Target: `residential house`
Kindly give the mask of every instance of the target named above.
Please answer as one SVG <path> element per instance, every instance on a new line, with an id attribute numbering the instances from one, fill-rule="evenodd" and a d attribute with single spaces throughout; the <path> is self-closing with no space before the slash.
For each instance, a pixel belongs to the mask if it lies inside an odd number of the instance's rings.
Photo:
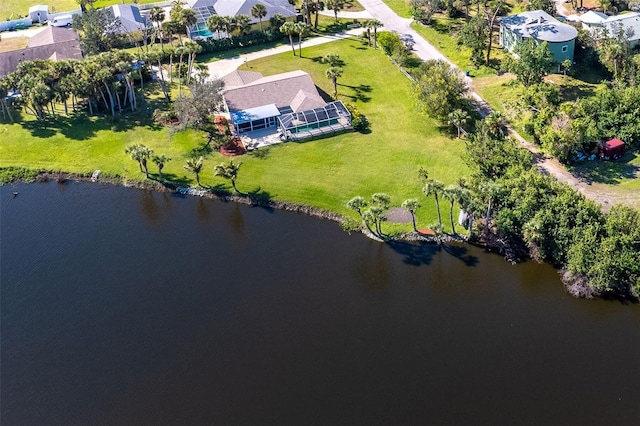
<path id="1" fill-rule="evenodd" d="M 593 34 L 600 33 L 603 29 L 603 22 L 609 18 L 609 16 L 601 12 L 595 11 L 589 11 L 578 17 L 581 23 L 583 28 Z"/>
<path id="2" fill-rule="evenodd" d="M 0 53 L 0 77 L 4 76 L 16 70 L 18 66 L 21 62 L 43 59 L 58 61 L 70 59 L 76 59 L 80 60 L 83 58 L 78 35 L 73 29 L 49 26 L 29 39 L 27 48 Z"/>
<path id="3" fill-rule="evenodd" d="M 112 34 L 125 34 L 144 30 L 152 25 L 149 19 L 141 14 L 140 10 L 136 5 L 130 4 L 116 4 L 107 8 L 113 16 L 119 19 L 120 23 L 118 27 L 109 29 L 108 32 Z"/>
<path id="4" fill-rule="evenodd" d="M 609 37 L 616 37 L 619 32 L 622 31 L 624 37 L 629 43 L 631 48 L 640 47 L 640 14 L 636 12 L 632 12 L 628 13 L 609 17 L 603 22 L 603 29 Z"/>
<path id="5" fill-rule="evenodd" d="M 533 39 L 539 43 L 546 42 L 555 62 L 559 64 L 567 60 L 573 61 L 575 48 L 575 40 L 578 34 L 576 29 L 571 25 L 560 22 L 547 13 L 541 10 L 528 11 L 515 15 L 504 17 L 500 19 L 500 45 L 513 53 L 516 46 L 521 43 L 526 39 Z"/>
<path id="6" fill-rule="evenodd" d="M 285 140 L 294 140 L 351 129 L 351 115 L 341 101 L 327 103 L 320 95 L 309 74 L 300 70 L 264 77 L 259 72 L 235 71 L 223 78 L 225 82 L 224 101 L 236 134 L 271 128 L 277 129 Z"/>

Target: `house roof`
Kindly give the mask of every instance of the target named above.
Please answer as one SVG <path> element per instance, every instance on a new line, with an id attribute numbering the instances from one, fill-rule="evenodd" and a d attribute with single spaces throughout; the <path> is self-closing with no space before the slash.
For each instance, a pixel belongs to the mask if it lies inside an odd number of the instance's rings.
<path id="1" fill-rule="evenodd" d="M 326 103 L 320 96 L 314 83 L 309 74 L 300 70 L 260 78 L 243 86 L 225 89 L 224 96 L 226 103 L 230 111 L 241 111 L 266 105 L 275 104 L 277 108 L 288 107 L 294 109 L 292 104 L 295 100 L 298 106 L 306 109 L 324 106 Z M 301 90 L 305 96 L 300 96 Z"/>
<path id="2" fill-rule="evenodd" d="M 27 46 L 32 47 L 46 45 L 54 43 L 78 40 L 79 36 L 75 30 L 69 28 L 49 26 L 28 39 Z"/>
<path id="3" fill-rule="evenodd" d="M 188 0 L 187 3 L 189 7 L 193 9 L 205 7 L 214 6 L 216 2 L 216 0 Z"/>
<path id="4" fill-rule="evenodd" d="M 224 88 L 228 89 L 236 87 L 244 86 L 264 77 L 260 72 L 247 71 L 235 70 L 234 71 L 226 75 L 222 78 L 225 84 Z"/>
<path id="5" fill-rule="evenodd" d="M 603 25 L 610 34 L 615 34 L 621 27 L 625 32 L 629 32 L 627 35 L 629 41 L 640 40 L 640 14 L 633 12 L 610 17 L 603 22 Z"/>
<path id="6" fill-rule="evenodd" d="M 66 60 L 69 59 L 82 59 L 82 54 L 78 40 L 70 40 L 61 42 L 38 46 L 30 47 L 23 49 L 0 53 L 0 77 L 4 76 L 16 70 L 18 66 L 21 62 L 30 61 L 38 59 Z"/>
<path id="7" fill-rule="evenodd" d="M 251 11 L 252 7 L 259 3 L 266 7 L 267 14 L 261 21 L 268 21 L 274 14 L 280 14 L 286 17 L 291 17 L 296 16 L 296 9 L 286 0 L 217 0 L 214 7 L 217 13 L 222 16 L 230 16 L 234 17 L 240 15 L 245 15 L 250 17 L 254 23 L 259 21 L 251 16 Z"/>
<path id="8" fill-rule="evenodd" d="M 552 43 L 566 42 L 577 38 L 577 30 L 573 26 L 566 24 L 560 22 L 547 13 L 541 10 L 523 12 L 517 15 L 508 16 L 500 19 L 501 24 L 522 38 L 533 38 L 540 41 L 546 41 Z"/>
<path id="9" fill-rule="evenodd" d="M 589 11 L 579 17 L 580 21 L 587 24 L 597 24 L 601 23 L 609 17 L 605 14 L 601 12 L 595 11 Z"/>
<path id="10" fill-rule="evenodd" d="M 139 31 L 151 25 L 147 18 L 142 16 L 138 7 L 131 4 L 117 4 L 110 7 L 109 9 L 114 16 L 120 19 L 122 28 L 113 32 L 119 33 Z"/>

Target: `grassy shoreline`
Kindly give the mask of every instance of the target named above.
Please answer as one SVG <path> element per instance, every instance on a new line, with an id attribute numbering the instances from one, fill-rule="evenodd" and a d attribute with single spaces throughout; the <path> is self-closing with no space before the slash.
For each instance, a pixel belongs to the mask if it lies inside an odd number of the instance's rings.
<path id="1" fill-rule="evenodd" d="M 295 57 L 289 52 L 248 63 L 249 68 L 267 75 L 299 69 L 309 72 L 322 94 L 332 93 L 332 83 L 325 75 L 326 66 L 318 60 L 327 53 L 337 53 L 345 62 L 344 73 L 338 82 L 338 99 L 353 104 L 368 117 L 371 126 L 367 133 L 345 133 L 317 140 L 283 143 L 235 159 L 243 163 L 237 181 L 240 191 L 255 193 L 275 201 L 284 201 L 330 211 L 343 216 L 358 217 L 344 205 L 351 198 L 358 195 L 368 198 L 375 192 L 386 192 L 392 197 L 392 205 L 399 206 L 406 198 L 417 198 L 423 206 L 417 211 L 418 227 L 425 228 L 437 221 L 435 201 L 422 193 L 417 171 L 420 166 L 426 167 L 432 177 L 448 184 L 453 184 L 468 171 L 461 158 L 464 152 L 464 143 L 450 136 L 450 129 L 443 129 L 435 122 L 416 111 L 414 99 L 410 95 L 410 83 L 381 51 L 363 45 L 359 39 L 354 38 L 303 49 L 303 58 Z M 168 129 L 151 122 L 150 113 L 161 101 L 158 91 L 152 89 L 147 97 L 147 107 L 114 120 L 109 117 L 60 116 L 54 121 L 38 124 L 32 117 L 21 114 L 21 124 L 1 123 L 0 132 L 11 136 L 0 141 L 0 167 L 21 167 L 33 170 L 65 171 L 86 176 L 98 168 L 105 174 L 141 181 L 145 179 L 137 164 L 123 152 L 126 147 L 135 143 L 146 144 L 157 154 L 165 154 L 172 159 L 162 172 L 174 184 L 185 186 L 193 184 L 195 178 L 182 168 L 186 159 L 201 153 L 205 156 L 205 167 L 201 177 L 202 184 L 215 190 L 231 190 L 228 182 L 214 175 L 213 166 L 230 158 L 204 150 L 205 136 L 192 130 L 171 135 Z M 403 233 L 412 225 L 385 223 L 385 231 L 392 233 Z M 448 218 L 449 207 L 441 205 L 441 215 Z M 155 178 L 157 169 L 150 163 L 150 173 Z"/>

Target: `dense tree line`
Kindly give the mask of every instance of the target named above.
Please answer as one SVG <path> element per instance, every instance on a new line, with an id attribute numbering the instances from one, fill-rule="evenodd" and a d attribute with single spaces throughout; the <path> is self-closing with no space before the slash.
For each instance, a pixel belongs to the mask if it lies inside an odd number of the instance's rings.
<path id="1" fill-rule="evenodd" d="M 39 121 L 48 115 L 55 116 L 56 112 L 55 104 L 62 104 L 67 114 L 70 102 L 72 109 L 77 109 L 79 102 L 85 101 L 91 115 L 101 110 L 108 111 L 112 116 L 125 110 L 136 110 L 138 102 L 135 89 L 136 81 L 143 82 L 142 65 L 137 63 L 130 54 L 120 51 L 113 51 L 92 56 L 82 61 L 74 60 L 59 61 L 37 60 L 19 63 L 18 69 L 0 80 L 1 91 L 5 92 L 16 88 L 21 95 L 18 104 L 24 107 L 26 111 L 36 116 Z"/>

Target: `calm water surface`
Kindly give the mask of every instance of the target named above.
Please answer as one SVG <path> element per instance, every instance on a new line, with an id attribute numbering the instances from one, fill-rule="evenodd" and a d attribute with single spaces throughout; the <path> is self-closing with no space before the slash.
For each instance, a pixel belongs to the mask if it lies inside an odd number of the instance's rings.
<path id="1" fill-rule="evenodd" d="M 359 235 L 346 235 L 336 224 L 304 216 L 199 199 L 96 184 L 52 183 L 0 187 L 1 377 L 1 425 L 160 425 L 252 425 L 573 424 L 640 425 L 640 307 L 617 302 L 576 300 L 566 295 L 553 268 L 531 263 L 511 267 L 499 257 L 468 246 L 438 248 L 425 245 L 375 243 Z"/>

